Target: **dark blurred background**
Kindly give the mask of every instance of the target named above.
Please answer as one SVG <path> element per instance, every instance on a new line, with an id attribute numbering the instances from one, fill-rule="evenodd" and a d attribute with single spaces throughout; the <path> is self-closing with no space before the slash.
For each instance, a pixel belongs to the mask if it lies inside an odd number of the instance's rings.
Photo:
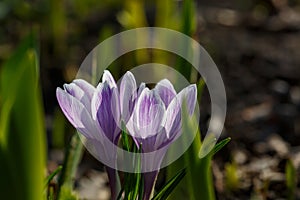
<path id="1" fill-rule="evenodd" d="M 223 151 L 216 155 L 213 166 L 216 191 L 219 199 L 279 199 L 284 197 L 283 191 L 285 187 L 285 164 L 288 159 L 292 160 L 297 170 L 300 165 L 300 0 L 247 0 L 241 1 L 235 0 L 219 1 L 215 0 L 205 1 L 201 0 L 195 2 L 195 20 L 196 24 L 191 35 L 209 52 L 219 68 L 225 84 L 228 100 L 228 108 L 226 124 L 222 137 L 231 137 L 232 141 Z M 55 96 L 56 87 L 61 87 L 63 83 L 72 81 L 75 77 L 78 68 L 85 57 L 94 47 L 106 38 L 126 29 L 142 26 L 162 26 L 178 30 L 181 23 L 179 15 L 182 5 L 182 1 L 168 1 L 164 2 L 170 10 L 165 11 L 166 16 L 159 17 L 164 11 L 163 3 L 155 1 L 148 1 L 70 0 L 34 0 L 30 1 L 12 0 L 1 0 L 0 5 L 0 66 L 8 58 L 24 36 L 33 31 L 39 33 L 39 46 L 41 81 L 49 142 L 49 168 L 62 160 L 62 151 L 55 151 L 61 148 L 68 139 L 54 139 L 52 132 L 60 115 Z M 203 106 L 202 125 L 204 130 L 209 117 L 209 109 Z M 209 105 L 208 91 L 204 91 L 202 105 Z M 85 173 L 84 163 L 80 172 Z M 172 22 L 166 23 L 168 16 Z M 122 72 L 114 72 L 119 77 Z M 134 16 L 143 16 L 138 19 Z M 92 165 L 97 165 L 95 160 Z"/>

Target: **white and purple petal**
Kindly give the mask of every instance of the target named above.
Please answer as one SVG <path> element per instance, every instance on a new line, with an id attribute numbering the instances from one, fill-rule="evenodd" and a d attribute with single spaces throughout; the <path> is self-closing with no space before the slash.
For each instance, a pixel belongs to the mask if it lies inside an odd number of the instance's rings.
<path id="1" fill-rule="evenodd" d="M 117 85 L 112 75 L 108 70 L 104 70 L 104 72 L 102 78 L 102 83 L 107 82 L 110 87 L 116 87 L 117 89 Z"/>
<path id="2" fill-rule="evenodd" d="M 195 84 L 193 84 L 188 86 L 178 93 L 177 97 L 180 102 L 181 106 L 187 106 L 187 108 L 189 115 L 192 115 L 194 111 L 197 100 L 197 88 Z M 184 102 L 186 102 L 186 105 L 183 105 Z"/>
<path id="3" fill-rule="evenodd" d="M 128 71 L 123 77 L 121 81 L 120 88 L 120 105 L 122 116 L 122 120 L 126 123 L 127 123 L 133 111 L 134 107 L 135 100 L 137 97 L 137 88 L 135 79 L 132 73 Z"/>
<path id="4" fill-rule="evenodd" d="M 134 131 L 137 137 L 146 138 L 157 134 L 163 128 L 162 125 L 164 124 L 165 118 L 165 107 L 162 101 L 156 91 L 145 88 L 142 92 L 137 101 L 134 112 L 132 117 L 133 119 Z"/>
<path id="5" fill-rule="evenodd" d="M 86 92 L 79 87 L 78 85 L 73 82 L 69 84 L 64 84 L 63 86 L 65 91 L 72 96 L 79 100 L 85 107 L 88 111 L 89 113 L 90 111 L 90 103 L 91 101 Z"/>
<path id="6" fill-rule="evenodd" d="M 166 113 L 167 119 L 166 117 L 166 122 L 164 126 L 166 131 L 167 138 L 170 140 L 174 138 L 178 133 L 180 131 L 181 125 L 181 104 L 177 94 L 170 103 L 168 107 L 167 108 Z"/>
<path id="7" fill-rule="evenodd" d="M 172 84 L 169 80 L 165 79 L 164 79 L 160 81 L 159 81 L 155 87 L 155 89 L 158 93 L 165 105 L 167 107 L 175 96 L 176 96 L 176 92 Z"/>
<path id="8" fill-rule="evenodd" d="M 60 88 L 57 88 L 56 93 L 56 97 L 57 95 L 58 102 L 63 112 L 73 126 L 85 136 L 85 137 L 90 138 L 95 138 L 95 134 L 99 132 L 99 130 L 92 119 L 90 114 L 81 101 L 76 98 Z"/>
<path id="9" fill-rule="evenodd" d="M 119 134 L 120 113 L 119 102 L 119 97 L 118 93 L 117 88 L 113 87 L 111 88 L 107 82 L 103 82 L 105 83 L 99 83 L 94 94 L 93 99 L 92 97 L 91 110 L 93 119 L 98 123 L 100 127 L 108 138 L 114 143 L 118 142 L 117 141 L 117 137 Z"/>
<path id="10" fill-rule="evenodd" d="M 137 97 L 139 97 L 142 92 L 146 87 L 146 84 L 143 82 L 142 82 L 139 87 L 137 93 Z"/>
<path id="11" fill-rule="evenodd" d="M 95 87 L 86 81 L 82 79 L 76 79 L 72 82 L 74 83 L 83 90 L 91 102 L 91 100 L 95 91 Z"/>

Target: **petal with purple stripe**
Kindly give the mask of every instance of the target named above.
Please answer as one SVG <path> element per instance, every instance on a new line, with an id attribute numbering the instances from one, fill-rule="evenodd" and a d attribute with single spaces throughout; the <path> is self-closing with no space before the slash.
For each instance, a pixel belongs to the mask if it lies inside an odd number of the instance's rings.
<path id="1" fill-rule="evenodd" d="M 102 83 L 107 82 L 110 87 L 117 87 L 117 85 L 112 75 L 108 70 L 104 70 L 104 72 L 102 78 Z"/>
<path id="2" fill-rule="evenodd" d="M 162 129 L 162 125 L 164 124 L 165 116 L 165 107 L 162 101 L 159 96 L 154 90 L 150 90 L 146 87 L 142 92 L 138 99 L 134 112 L 132 119 L 133 119 L 134 133 L 139 137 L 144 138 L 149 137 L 155 135 Z"/>
<path id="3" fill-rule="evenodd" d="M 169 80 L 165 79 L 164 79 L 160 81 L 159 81 L 156 86 L 155 89 L 158 93 L 165 105 L 167 107 L 172 100 L 176 95 L 176 92 L 173 86 Z"/>
<path id="4" fill-rule="evenodd" d="M 78 85 L 72 82 L 73 83 L 68 84 L 64 84 L 64 86 L 63 86 L 66 92 L 70 94 L 72 96 L 79 100 L 85 107 L 88 111 L 89 113 L 90 111 L 90 102 L 91 102 L 88 96 L 85 91 L 81 89 Z"/>
<path id="5" fill-rule="evenodd" d="M 100 83 L 96 89 L 96 91 L 92 99 L 92 114 L 93 118 L 97 121 L 100 127 L 106 135 L 111 141 L 115 143 L 116 141 L 116 137 L 118 136 L 119 132 L 119 122 L 120 118 L 119 109 L 119 98 L 117 88 L 113 87 L 112 89 L 107 82 L 103 82 L 105 83 Z"/>
<path id="6" fill-rule="evenodd" d="M 95 126 L 90 114 L 83 104 L 77 99 L 73 96 L 69 94 L 65 91 L 59 88 L 57 88 L 56 93 L 56 97 L 57 95 L 58 102 L 63 112 L 73 126 L 81 132 L 85 137 L 90 138 L 95 138 L 94 134 L 98 133 L 99 131 L 96 126 Z"/>
<path id="7" fill-rule="evenodd" d="M 122 117 L 125 123 L 128 121 L 133 111 L 134 105 L 135 100 L 137 95 L 137 88 L 135 79 L 132 73 L 128 71 L 123 77 L 121 81 L 120 88 L 120 107 L 121 109 Z"/>
<path id="8" fill-rule="evenodd" d="M 91 100 L 95 91 L 95 87 L 86 81 L 82 79 L 76 79 L 72 82 L 74 83 L 83 90 L 91 102 Z"/>
<path id="9" fill-rule="evenodd" d="M 184 102 L 186 102 L 187 110 L 188 108 L 189 115 L 192 115 L 194 111 L 197 100 L 197 88 L 195 84 L 192 84 L 183 89 L 182 91 L 178 93 L 177 97 L 180 102 L 182 108 Z"/>

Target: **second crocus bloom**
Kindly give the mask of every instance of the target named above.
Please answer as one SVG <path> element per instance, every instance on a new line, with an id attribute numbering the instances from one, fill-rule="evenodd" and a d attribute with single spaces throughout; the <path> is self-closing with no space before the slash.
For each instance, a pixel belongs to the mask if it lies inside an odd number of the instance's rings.
<path id="1" fill-rule="evenodd" d="M 150 198 L 158 171 L 169 145 L 175 141 L 181 134 L 182 121 L 181 119 L 183 106 L 186 106 L 189 114 L 192 115 L 194 111 L 197 99 L 197 89 L 195 84 L 188 86 L 177 94 L 171 82 L 165 79 L 157 83 L 155 89 L 144 88 L 138 97 L 130 119 L 127 124 L 127 128 L 134 139 L 141 148 L 143 153 L 155 152 L 154 156 L 149 157 L 142 155 L 142 166 L 145 171 L 150 171 L 143 174 L 144 178 L 144 198 L 145 200 Z M 162 148 L 165 148 L 161 151 L 156 151 Z"/>

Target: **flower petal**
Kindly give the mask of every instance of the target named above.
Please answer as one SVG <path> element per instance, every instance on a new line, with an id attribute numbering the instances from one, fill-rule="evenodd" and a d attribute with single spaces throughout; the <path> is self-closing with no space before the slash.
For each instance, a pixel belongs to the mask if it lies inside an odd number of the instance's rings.
<path id="1" fill-rule="evenodd" d="M 58 102 L 63 112 L 72 125 L 86 137 L 89 138 L 95 138 L 94 134 L 99 132 L 99 131 L 96 126 L 95 126 L 90 114 L 82 103 L 76 98 L 60 88 L 57 88 L 56 93 L 56 97 L 57 95 Z"/>
<path id="2" fill-rule="evenodd" d="M 63 86 L 66 92 L 80 101 L 85 107 L 88 111 L 89 113 L 90 111 L 90 103 L 91 101 L 88 96 L 86 92 L 85 94 L 85 91 L 81 89 L 78 85 L 74 83 L 69 83 L 71 84 L 64 84 Z"/>
<path id="3" fill-rule="evenodd" d="M 110 87 L 117 87 L 117 85 L 112 75 L 108 70 L 104 70 L 104 72 L 102 78 L 102 83 L 106 82 L 108 83 Z"/>
<path id="4" fill-rule="evenodd" d="M 139 87 L 138 89 L 137 96 L 138 98 L 142 92 L 146 87 L 146 84 L 143 82 L 142 82 Z"/>
<path id="5" fill-rule="evenodd" d="M 128 121 L 133 111 L 134 106 L 134 102 L 136 98 L 137 94 L 137 88 L 135 79 L 132 73 L 128 71 L 123 77 L 121 81 L 120 88 L 120 105 L 121 109 L 122 117 L 125 123 Z"/>
<path id="6" fill-rule="evenodd" d="M 130 121 L 131 126 L 129 126 L 129 131 L 133 132 L 134 136 L 138 137 L 145 138 L 155 135 L 163 128 L 162 125 L 164 124 L 165 118 L 165 107 L 162 101 L 156 91 L 145 88 L 142 92 L 138 99 L 135 107 L 134 112 Z"/>
<path id="7" fill-rule="evenodd" d="M 192 115 L 194 111 L 197 99 L 197 95 L 196 97 L 197 92 L 196 85 L 190 85 L 185 88 L 180 92 L 173 99 L 167 109 L 166 114 L 168 116 L 166 120 L 165 127 L 166 132 L 168 140 L 173 140 L 177 138 L 181 132 L 181 115 L 182 107 L 187 105 L 187 108 L 189 115 Z M 183 103 L 186 102 L 184 106 Z"/>
<path id="8" fill-rule="evenodd" d="M 81 100 L 84 96 L 84 91 L 74 83 L 69 83 L 71 84 L 64 84 L 63 87 L 66 92 L 80 101 L 81 101 Z"/>
<path id="9" fill-rule="evenodd" d="M 167 137 L 165 129 L 161 129 L 156 135 L 150 136 L 146 138 L 136 138 L 138 144 L 142 144 L 142 149 L 144 153 L 146 153 L 154 151 L 159 149 L 163 147 L 168 144 L 170 140 Z"/>
<path id="10" fill-rule="evenodd" d="M 95 91 L 95 87 L 86 81 L 82 79 L 77 79 L 73 80 L 73 82 L 74 83 L 83 90 L 91 102 L 91 100 Z"/>
<path id="11" fill-rule="evenodd" d="M 163 101 L 166 107 L 168 106 L 172 99 L 176 96 L 176 92 L 172 84 L 169 80 L 165 79 L 159 81 L 155 87 L 155 91 L 156 89 L 159 95 Z"/>
<path id="12" fill-rule="evenodd" d="M 166 135 L 168 139 L 171 139 L 175 137 L 175 134 L 176 136 L 179 130 L 180 132 L 181 124 L 181 104 L 177 94 L 176 96 L 170 103 L 168 107 L 166 112 L 166 116 L 167 116 L 165 125 Z"/>
<path id="13" fill-rule="evenodd" d="M 195 84 L 192 84 L 183 89 L 182 91 L 178 93 L 177 97 L 181 104 L 181 108 L 182 107 L 184 102 L 186 102 L 187 108 L 190 116 L 191 115 L 192 115 L 194 111 L 197 100 L 197 88 Z"/>
<path id="14" fill-rule="evenodd" d="M 107 82 L 103 82 L 105 83 L 100 83 L 96 89 L 96 91 L 92 99 L 92 115 L 93 119 L 97 121 L 100 127 L 108 138 L 113 142 L 116 142 L 116 139 L 119 133 L 120 114 L 119 101 L 119 97 L 118 93 L 117 88 L 113 87 L 113 88 L 110 87 Z"/>

